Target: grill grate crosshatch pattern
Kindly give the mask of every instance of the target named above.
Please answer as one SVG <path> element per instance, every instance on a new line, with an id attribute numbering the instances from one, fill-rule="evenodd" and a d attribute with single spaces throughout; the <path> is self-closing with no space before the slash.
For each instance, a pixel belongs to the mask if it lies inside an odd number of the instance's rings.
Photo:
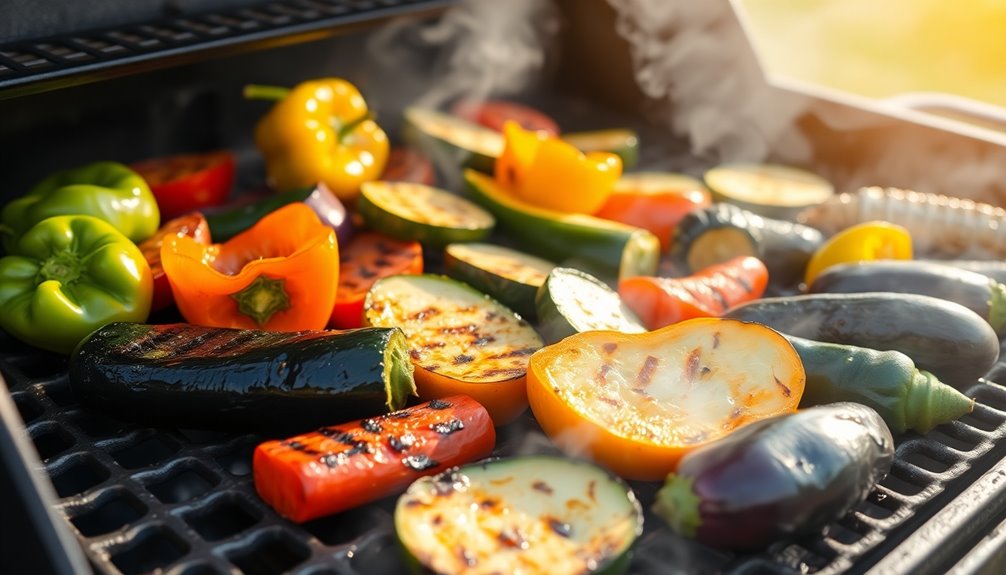
<path id="1" fill-rule="evenodd" d="M 101 572 L 131 574 L 160 569 L 173 574 L 222 573 L 372 574 L 403 572 L 392 522 L 394 498 L 298 526 L 280 518 L 256 496 L 251 475 L 251 454 L 261 435 L 195 430 L 153 429 L 115 420 L 77 406 L 70 392 L 65 360 L 6 340 L 0 370 L 59 496 L 58 508 L 94 566 Z M 777 544 L 758 556 L 736 555 L 698 545 L 673 535 L 661 521 L 647 512 L 646 530 L 636 545 L 631 574 L 721 572 L 748 575 L 768 573 L 857 573 L 866 571 L 968 488 L 980 487 L 983 474 L 1006 455 L 1006 387 L 983 379 L 966 392 L 980 401 L 974 412 L 923 437 L 910 434 L 900 439 L 893 471 L 862 504 L 820 536 Z M 496 455 L 549 451 L 551 447 L 529 415 L 500 430 Z M 633 484 L 643 506 L 649 508 L 658 484 Z M 950 540 L 961 525 L 940 525 L 939 531 Z M 999 364 L 989 375 L 990 381 L 1006 376 L 1006 365 Z M 980 505 L 1004 499 L 986 489 Z"/>

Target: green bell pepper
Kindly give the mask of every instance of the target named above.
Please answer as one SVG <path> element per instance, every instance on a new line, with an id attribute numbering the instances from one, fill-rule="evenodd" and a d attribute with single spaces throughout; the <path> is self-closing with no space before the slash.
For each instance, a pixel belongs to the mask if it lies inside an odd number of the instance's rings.
<path id="1" fill-rule="evenodd" d="M 48 218 L 28 230 L 15 245 L 14 254 L 0 258 L 0 328 L 28 344 L 51 351 L 69 354 L 82 339 L 98 328 L 112 322 L 144 322 L 149 314 L 153 289 L 152 275 L 144 255 L 135 244 L 111 225 L 93 216 L 73 215 Z"/>
<path id="2" fill-rule="evenodd" d="M 55 173 L 42 180 L 26 195 L 8 203 L 0 214 L 0 231 L 6 251 L 12 253 L 15 242 L 25 231 L 48 217 L 77 214 L 94 216 L 106 221 L 133 241 L 138 243 L 154 234 L 159 226 L 160 215 L 156 201 L 148 185 L 142 177 L 123 164 L 105 161 L 91 164 Z"/>

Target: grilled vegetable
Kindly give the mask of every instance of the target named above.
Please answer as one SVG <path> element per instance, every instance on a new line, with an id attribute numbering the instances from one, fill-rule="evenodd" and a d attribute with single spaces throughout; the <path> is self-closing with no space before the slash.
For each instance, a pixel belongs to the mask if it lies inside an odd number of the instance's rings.
<path id="1" fill-rule="evenodd" d="M 343 511 L 400 492 L 420 476 L 435 474 L 447 468 L 484 458 L 490 454 L 495 444 L 495 431 L 486 409 L 467 396 L 452 396 L 376 417 L 329 427 L 283 440 L 268 441 L 256 447 L 253 459 L 254 486 L 259 495 L 281 515 L 299 523 Z"/>
<path id="2" fill-rule="evenodd" d="M 450 277 L 469 284 L 478 290 L 489 295 L 527 319 L 536 318 L 535 296 L 539 288 L 555 265 L 545 260 L 508 248 L 490 244 L 468 243 L 448 245 L 445 249 L 444 265 L 446 274 Z"/>
<path id="3" fill-rule="evenodd" d="M 335 229 L 340 245 L 348 242 L 353 233 L 351 221 L 342 202 L 322 183 L 296 190 L 272 194 L 255 202 L 242 204 L 223 209 L 204 212 L 214 241 L 218 243 L 225 242 L 250 228 L 268 214 L 286 205 L 294 203 L 302 203 L 313 209 L 324 224 Z"/>
<path id="4" fill-rule="evenodd" d="M 853 294 L 814 294 L 761 299 L 734 307 L 726 313 L 726 317 L 762 323 L 786 334 L 824 342 L 852 345 L 884 351 L 891 350 L 899 351 L 910 357 L 918 368 L 930 372 L 942 381 L 958 388 L 972 384 L 996 363 L 999 353 L 999 340 L 990 325 L 978 315 L 959 304 L 923 295 L 876 292 Z"/>
<path id="5" fill-rule="evenodd" d="M 815 207 L 800 213 L 800 221 L 817 228 L 830 235 L 862 222 L 880 220 L 903 226 L 911 235 L 916 256 L 943 259 L 1006 259 L 1006 209 L 965 199 L 892 188 L 867 187 L 853 193 L 842 193 Z"/>
<path id="6" fill-rule="evenodd" d="M 417 240 L 425 246 L 442 247 L 451 242 L 471 242 L 483 240 L 490 234 L 495 225 L 495 217 L 470 201 L 441 189 L 408 182 L 387 182 L 379 181 L 363 183 L 357 207 L 364 220 L 370 228 L 401 240 Z"/>
<path id="7" fill-rule="evenodd" d="M 638 161 L 638 150 L 639 146 L 637 134 L 629 129 L 608 129 L 595 131 L 562 134 L 562 139 L 576 147 L 584 153 L 599 152 L 607 152 L 619 156 L 625 169 L 633 168 Z"/>
<path id="8" fill-rule="evenodd" d="M 893 438 L 882 419 L 870 408 L 852 403 L 838 403 L 752 423 L 717 442 L 696 450 L 683 458 L 676 472 L 669 475 L 663 488 L 658 492 L 654 510 L 678 533 L 715 547 L 752 551 L 761 549 L 780 539 L 819 532 L 825 526 L 841 517 L 866 498 L 875 484 L 889 472 L 894 456 Z"/>
<path id="9" fill-rule="evenodd" d="M 416 481 L 398 501 L 395 511 L 395 527 L 409 562 L 416 567 L 438 573 L 543 573 L 566 574 L 595 573 L 611 574 L 624 572 L 628 568 L 630 547 L 642 531 L 643 515 L 633 492 L 621 481 L 590 463 L 546 456 L 527 456 L 471 465 Z"/>
<path id="10" fill-rule="evenodd" d="M 292 89 L 252 85 L 245 88 L 245 98 L 274 100 L 275 104 L 256 126 L 255 141 L 266 162 L 266 169 L 270 183 L 276 190 L 289 191 L 323 182 L 341 201 L 354 201 L 362 183 L 376 179 L 383 173 L 389 150 L 388 138 L 374 120 L 363 97 L 355 86 L 341 78 L 325 78 L 301 83 Z"/>
<path id="11" fill-rule="evenodd" d="M 275 429 L 299 431 L 321 425 L 385 413 L 402 408 L 415 389 L 405 336 L 399 329 L 375 328 L 345 331 L 272 332 L 201 327 L 189 324 L 153 325 L 114 323 L 94 331 L 74 351 L 68 368 L 72 392 L 82 404 L 120 418 L 134 419 L 148 425 L 219 428 L 230 427 L 262 431 Z"/>
<path id="12" fill-rule="evenodd" d="M 611 330 L 624 333 L 641 333 L 647 330 L 636 315 L 610 287 L 588 274 L 572 268 L 557 267 L 552 270 L 536 295 L 537 327 L 545 342 L 550 345 L 576 333 L 598 330 Z"/>
<path id="13" fill-rule="evenodd" d="M 187 215 L 178 217 L 167 222 L 152 236 L 138 245 L 144 256 L 151 270 L 153 285 L 151 311 L 157 311 L 165 308 L 172 304 L 174 300 L 170 284 L 161 264 L 161 247 L 166 236 L 187 236 L 204 245 L 209 245 L 211 241 L 209 227 L 204 217 L 199 212 Z"/>
<path id="14" fill-rule="evenodd" d="M 723 315 L 729 307 L 762 297 L 768 282 L 768 272 L 764 264 L 756 257 L 740 256 L 722 263 L 710 266 L 690 276 L 682 278 L 671 278 L 644 276 L 624 279 L 619 282 L 618 292 L 622 299 L 642 320 L 648 329 L 656 329 L 687 319 L 698 317 L 718 317 Z"/>
<path id="15" fill-rule="evenodd" d="M 556 137 L 550 137 L 543 133 L 526 131 L 511 121 L 504 128 L 505 148 L 496 163 L 494 174 L 501 186 L 517 198 L 531 205 L 560 212 L 591 214 L 597 211 L 605 202 L 621 174 L 622 165 L 618 156 L 605 152 L 592 152 L 585 154 L 570 144 Z"/>
<path id="16" fill-rule="evenodd" d="M 910 429 L 923 434 L 937 425 L 951 421 L 972 411 L 975 402 L 927 372 L 918 370 L 908 356 L 896 351 L 879 351 L 853 346 L 819 342 L 793 336 L 786 336 L 799 354 L 806 373 L 806 386 L 800 407 L 850 401 L 866 405 L 877 411 L 893 433 L 900 434 Z"/>
<path id="17" fill-rule="evenodd" d="M 124 165 L 114 162 L 96 162 L 91 164 L 54 173 L 38 183 L 24 196 L 7 203 L 0 214 L 0 237 L 7 253 L 12 253 L 16 240 L 30 228 L 48 217 L 68 215 L 89 215 L 105 221 L 134 242 L 142 241 L 156 232 L 161 221 L 156 201 L 147 184 L 141 176 Z"/>
<path id="18" fill-rule="evenodd" d="M 833 184 L 816 174 L 795 167 L 767 164 L 731 164 L 716 167 L 707 171 L 703 178 L 716 200 L 731 203 L 766 217 L 780 219 L 793 219 L 801 209 L 819 204 L 835 194 Z"/>
<path id="19" fill-rule="evenodd" d="M 731 204 L 719 203 L 706 208 L 693 211 L 685 216 L 676 227 L 672 240 L 670 253 L 672 260 L 682 268 L 693 272 L 738 256 L 756 256 L 768 267 L 770 285 L 780 288 L 793 288 L 803 279 L 806 265 L 825 239 L 818 230 L 792 222 L 762 217 Z"/>
<path id="20" fill-rule="evenodd" d="M 658 481 L 675 468 L 680 458 L 699 446 L 714 441 L 751 421 L 795 410 L 804 391 L 804 371 L 798 355 L 781 334 L 758 324 L 702 317 L 643 334 L 624 334 L 608 331 L 578 333 L 533 354 L 528 370 L 528 396 L 532 411 L 545 433 L 562 449 L 572 454 L 587 454 L 625 478 Z"/>
<path id="21" fill-rule="evenodd" d="M 1002 333 L 1006 320 L 1006 286 L 982 274 L 934 262 L 926 262 L 915 260 L 880 260 L 837 265 L 829 268 L 817 277 L 808 288 L 809 293 L 897 292 L 926 295 L 956 302 L 970 309 L 987 320 L 998 333 Z"/>
<path id="22" fill-rule="evenodd" d="M 427 275 L 412 276 L 400 275 L 378 280 L 368 294 L 365 304 L 365 320 L 369 325 L 402 327 L 408 339 L 409 352 L 415 366 L 415 375 L 420 398 L 430 400 L 456 394 L 469 395 L 484 405 L 497 425 L 512 421 L 527 408 L 526 382 L 527 358 L 542 345 L 541 339 L 529 324 L 507 308 L 468 286 L 443 276 Z"/>
<path id="23" fill-rule="evenodd" d="M 341 329 L 349 329 L 361 327 L 363 323 L 363 311 L 366 294 L 376 281 L 381 278 L 399 274 L 422 274 L 424 262 L 421 245 L 414 241 L 399 241 L 374 232 L 364 232 L 356 235 L 340 252 L 339 281 L 334 307 L 328 325 Z"/>
<path id="24" fill-rule="evenodd" d="M 52 216 L 33 226 L 18 238 L 13 254 L 0 258 L 0 328 L 27 344 L 66 355 L 92 331 L 108 323 L 119 321 L 145 321 L 149 313 L 153 289 L 150 269 L 143 254 L 128 238 L 106 222 L 92 216 Z"/>
<path id="25" fill-rule="evenodd" d="M 948 266 L 981 274 L 1001 283 L 1006 284 L 1006 261 L 1000 260 L 913 260 Z"/>
<path id="26" fill-rule="evenodd" d="M 524 105 L 503 100 L 488 100 L 482 101 L 460 100 L 451 107 L 452 114 L 468 121 L 476 123 L 498 132 L 503 132 L 503 127 L 506 121 L 515 121 L 525 130 L 542 132 L 554 136 L 560 133 L 559 125 L 551 118 L 540 111 Z"/>
<path id="27" fill-rule="evenodd" d="M 660 239 L 662 251 L 668 251 L 674 228 L 685 215 L 696 209 L 710 206 L 710 194 L 701 183 L 693 178 L 679 174 L 658 172 L 624 173 L 616 184 L 613 191 L 604 204 L 594 215 L 601 218 L 639 227 L 649 230 Z"/>
<path id="28" fill-rule="evenodd" d="M 646 230 L 581 214 L 566 214 L 532 206 L 517 199 L 490 177 L 470 170 L 465 173 L 468 188 L 475 200 L 493 213 L 504 227 L 533 254 L 561 263 L 574 260 L 588 268 L 591 273 L 602 278 L 650 275 L 655 272 L 659 257 L 659 240 Z"/>
<path id="29" fill-rule="evenodd" d="M 236 163 L 234 155 L 230 152 L 225 150 L 207 153 L 178 155 L 147 160 L 129 166 L 146 181 L 157 203 L 162 220 L 173 219 L 189 213 L 225 203 L 230 193 L 234 180 Z"/>
<path id="30" fill-rule="evenodd" d="M 451 115 L 424 108 L 410 107 L 404 111 L 405 124 L 403 128 L 403 138 L 421 150 L 436 163 L 475 169 L 484 173 L 492 173 L 496 160 L 502 153 L 504 146 L 503 136 L 496 131 Z"/>
<path id="31" fill-rule="evenodd" d="M 391 149 L 384 171 L 380 179 L 386 181 L 394 181 L 411 182 L 431 186 L 436 182 L 435 169 L 431 161 L 424 155 L 410 148 L 398 147 Z"/>
<path id="32" fill-rule="evenodd" d="M 817 276 L 833 265 L 882 259 L 893 259 L 908 260 L 912 258 L 912 237 L 905 228 L 882 221 L 873 221 L 860 224 L 844 230 L 829 239 L 816 251 L 807 265 L 804 280 L 808 285 L 814 282 Z"/>
<path id="33" fill-rule="evenodd" d="M 322 223 L 312 210 L 295 202 L 272 212 L 250 229 L 222 244 L 207 246 L 185 236 L 166 237 L 161 250 L 162 263 L 179 310 L 188 322 L 208 326 L 293 331 L 325 328 L 334 307 L 339 275 L 339 251 L 334 231 Z"/>

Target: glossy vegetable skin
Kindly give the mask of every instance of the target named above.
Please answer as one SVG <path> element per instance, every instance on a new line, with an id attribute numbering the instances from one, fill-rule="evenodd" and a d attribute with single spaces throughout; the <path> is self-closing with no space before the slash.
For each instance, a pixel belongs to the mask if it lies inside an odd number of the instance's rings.
<path id="1" fill-rule="evenodd" d="M 626 478 L 650 481 L 663 479 L 685 454 L 707 443 L 714 442 L 738 428 L 763 418 L 795 411 L 804 391 L 804 368 L 795 350 L 779 333 L 758 324 L 711 318 L 696 318 L 648 333 L 624 334 L 605 330 L 578 333 L 533 354 L 528 369 L 528 398 L 536 419 L 553 442 L 572 456 L 588 456 Z"/>
<path id="2" fill-rule="evenodd" d="M 186 236 L 166 237 L 161 249 L 161 260 L 179 310 L 188 322 L 205 326 L 294 331 L 324 328 L 330 318 L 335 302 L 339 272 L 339 251 L 334 231 L 322 223 L 312 210 L 303 204 L 296 203 L 287 205 L 268 215 L 253 227 L 221 245 L 205 246 Z"/>
<path id="3" fill-rule="evenodd" d="M 768 283 L 768 270 L 758 257 L 739 256 L 723 263 L 710 266 L 690 276 L 679 278 L 671 278 L 644 276 L 624 279 L 619 282 L 618 292 L 622 299 L 642 320 L 648 329 L 656 329 L 694 317 L 720 317 L 729 308 L 761 297 Z"/>
<path id="4" fill-rule="evenodd" d="M 417 478 L 489 456 L 495 444 L 495 430 L 485 408 L 467 396 L 451 396 L 375 417 L 328 427 L 286 439 L 265 442 L 256 448 L 253 458 L 253 474 L 257 493 L 281 515 L 297 523 L 333 514 L 383 498 L 404 489 Z"/>
<path id="5" fill-rule="evenodd" d="M 556 266 L 548 275 L 545 281 L 539 289 L 535 299 L 538 320 L 536 326 L 544 341 L 549 345 L 577 333 L 598 330 L 611 330 L 624 333 L 643 333 L 646 328 L 630 307 L 624 303 L 616 292 L 596 278 L 577 269 Z"/>
<path id="6" fill-rule="evenodd" d="M 368 291 L 377 280 L 396 274 L 422 274 L 424 262 L 421 245 L 417 242 L 396 240 L 375 232 L 366 231 L 355 235 L 351 241 L 340 250 L 339 284 L 329 326 L 342 329 L 362 328 L 363 322 L 364 302 Z"/>
<path id="7" fill-rule="evenodd" d="M 808 293 L 840 293 L 885 292 L 911 293 L 930 296 L 955 302 L 968 308 L 987 320 L 996 332 L 1002 334 L 1006 323 L 1006 285 L 981 274 L 938 263 L 913 260 L 877 260 L 838 265 L 829 268 L 820 274 L 808 287 Z"/>
<path id="8" fill-rule="evenodd" d="M 851 294 L 814 294 L 761 299 L 729 309 L 725 317 L 762 323 L 786 334 L 824 342 L 852 345 L 873 349 L 899 351 L 910 357 L 918 368 L 930 372 L 942 381 L 958 388 L 972 384 L 995 364 L 999 355 L 999 340 L 991 326 L 977 314 L 958 304 L 928 296 L 882 292 Z"/>
<path id="9" fill-rule="evenodd" d="M 547 260 L 499 245 L 482 243 L 457 243 L 445 246 L 444 257 L 445 273 L 450 277 L 468 284 L 498 301 L 532 322 L 536 316 L 535 299 L 537 292 L 555 265 Z"/>
<path id="10" fill-rule="evenodd" d="M 274 332 L 213 328 L 184 324 L 151 325 L 115 322 L 93 332 L 74 351 L 68 368 L 72 392 L 81 403 L 117 418 L 137 420 L 147 425 L 293 431 L 385 413 L 402 408 L 415 389 L 405 338 L 400 329 L 378 328 L 343 331 Z"/>
<path id="11" fill-rule="evenodd" d="M 236 164 L 234 155 L 227 150 L 198 154 L 190 154 L 151 159 L 131 165 L 132 169 L 141 175 L 148 184 L 157 202 L 162 220 L 173 219 L 191 212 L 221 205 L 226 202 L 234 182 Z"/>
<path id="12" fill-rule="evenodd" d="M 198 213 L 194 213 L 178 217 L 167 222 L 152 236 L 138 245 L 144 255 L 151 271 L 153 282 L 153 294 L 151 306 L 151 311 L 159 311 L 171 305 L 174 300 L 170 284 L 161 264 L 161 247 L 166 237 L 173 236 L 188 236 L 200 244 L 209 245 L 211 241 L 209 227 L 204 217 Z"/>
<path id="13" fill-rule="evenodd" d="M 204 212 L 211 231 L 213 242 L 222 243 L 247 230 L 268 214 L 284 206 L 294 203 L 303 203 L 312 209 L 324 224 L 335 230 L 341 246 L 349 241 L 353 232 L 352 222 L 343 203 L 333 194 L 324 183 L 318 184 L 287 192 L 274 193 L 254 201 Z"/>
<path id="14" fill-rule="evenodd" d="M 815 281 L 816 277 L 829 268 L 835 265 L 865 261 L 893 259 L 902 260 L 912 260 L 912 238 L 907 229 L 897 225 L 882 221 L 870 221 L 845 229 L 827 240 L 813 255 L 806 267 L 804 282 L 809 285 Z"/>
<path id="15" fill-rule="evenodd" d="M 860 347 L 819 342 L 793 336 L 786 336 L 799 354 L 806 373 L 806 387 L 800 404 L 802 408 L 846 401 L 856 402 L 873 408 L 884 420 L 893 433 L 900 434 L 910 429 L 925 434 L 937 425 L 957 419 L 973 410 L 974 401 L 927 372 L 918 370 L 908 356 L 896 351 L 879 351 Z"/>
<path id="16" fill-rule="evenodd" d="M 368 228 L 404 241 L 415 240 L 428 247 L 439 248 L 453 242 L 472 242 L 484 240 L 492 231 L 496 223 L 494 216 L 469 200 L 442 189 L 408 182 L 394 182 L 377 181 L 363 183 L 357 203 L 357 209 Z"/>
<path id="17" fill-rule="evenodd" d="M 560 133 L 559 125 L 551 118 L 539 110 L 514 102 L 502 100 L 487 100 L 483 101 L 459 100 L 450 108 L 453 114 L 464 119 L 481 125 L 498 132 L 503 132 L 504 124 L 508 121 L 515 121 L 523 130 L 543 132 L 549 135 L 556 136 Z"/>
<path id="18" fill-rule="evenodd" d="M 13 254 L 0 258 L 0 328 L 30 345 L 67 355 L 92 331 L 108 323 L 119 321 L 145 321 L 149 313 L 153 289 L 150 269 L 143 254 L 128 238 L 106 222 L 91 216 L 78 215 L 49 217 L 29 229 L 17 240 Z"/>
<path id="19" fill-rule="evenodd" d="M 876 484 L 889 472 L 894 457 L 894 441 L 883 420 L 871 408 L 852 403 L 836 403 L 753 423 L 716 442 L 694 451 L 686 456 L 658 493 L 654 509 L 678 533 L 715 547 L 746 551 L 759 550 L 780 539 L 817 532 L 849 511 L 866 497 Z"/>
<path id="20" fill-rule="evenodd" d="M 656 270 L 660 252 L 659 240 L 651 233 L 642 229 L 582 214 L 568 214 L 539 208 L 517 199 L 491 177 L 470 170 L 465 172 L 468 189 L 474 199 L 494 214 L 501 225 L 525 246 L 529 253 L 565 265 L 573 264 L 606 281 L 611 278 L 653 274 Z"/>
<path id="21" fill-rule="evenodd" d="M 424 153 L 439 166 L 454 168 L 461 167 L 475 169 L 488 174 L 493 172 L 496 160 L 502 153 L 504 146 L 503 136 L 498 132 L 462 118 L 430 109 L 410 107 L 404 110 L 403 138 Z"/>
<path id="22" fill-rule="evenodd" d="M 34 225 L 49 217 L 68 215 L 89 215 L 103 220 L 134 242 L 139 242 L 154 234 L 159 227 L 160 215 L 156 201 L 147 184 L 139 174 L 119 163 L 106 161 L 94 163 L 54 173 L 38 183 L 24 196 L 7 203 L 0 214 L 0 233 L 6 250 L 10 253 L 17 238 Z"/>

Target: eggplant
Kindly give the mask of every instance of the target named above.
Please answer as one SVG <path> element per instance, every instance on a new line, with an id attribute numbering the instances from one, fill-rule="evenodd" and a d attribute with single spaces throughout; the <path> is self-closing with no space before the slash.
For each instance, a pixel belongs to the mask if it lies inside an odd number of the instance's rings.
<path id="1" fill-rule="evenodd" d="M 955 302 L 967 307 L 988 321 L 997 334 L 1002 334 L 1006 324 L 1006 285 L 982 274 L 938 263 L 913 260 L 876 260 L 836 265 L 828 268 L 818 276 L 806 290 L 810 293 L 841 293 L 886 292 L 909 293 L 931 296 Z"/>
<path id="2" fill-rule="evenodd" d="M 866 498 L 876 483 L 890 471 L 894 455 L 894 440 L 882 418 L 871 408 L 855 403 L 845 402 L 816 407 L 748 424 L 722 439 L 697 449 L 685 456 L 657 494 L 654 509 L 678 533 L 714 547 L 746 551 L 759 550 L 780 539 L 815 533 L 844 515 Z"/>
<path id="3" fill-rule="evenodd" d="M 324 224 L 334 229 L 340 245 L 346 245 L 353 233 L 352 221 L 345 207 L 336 195 L 322 182 L 314 186 L 285 192 L 273 193 L 257 201 L 204 212 L 214 242 L 221 243 L 228 240 L 251 227 L 267 214 L 290 203 L 301 202 L 313 209 Z"/>
<path id="4" fill-rule="evenodd" d="M 412 366 L 404 333 L 399 328 L 369 328 L 341 331 L 274 332 L 206 327 L 187 324 L 151 325 L 115 322 L 95 331 L 79 344 L 68 363 L 71 390 L 82 405 L 103 411 L 116 418 L 134 420 L 144 424 L 201 428 L 252 429 L 258 431 L 299 431 L 399 410 L 415 392 Z"/>
<path id="5" fill-rule="evenodd" d="M 948 260 L 922 259 L 917 261 L 939 264 L 969 271 L 979 273 L 999 282 L 1006 284 L 1006 261 L 1000 260 L 972 260 L 952 259 Z"/>
<path id="6" fill-rule="evenodd" d="M 972 384 L 990 370 L 999 357 L 999 339 L 989 323 L 962 305 L 930 296 L 884 292 L 869 292 L 852 294 L 811 294 L 761 299 L 730 308 L 724 317 L 762 323 L 785 334 L 823 342 L 851 345 L 883 351 L 890 350 L 900 351 L 912 359 L 918 369 L 930 372 L 942 381 L 959 389 Z"/>
<path id="7" fill-rule="evenodd" d="M 819 231 L 805 225 L 761 216 L 728 203 L 719 203 L 687 214 L 676 226 L 671 243 L 670 256 L 676 264 L 694 273 L 708 266 L 723 262 L 737 256 L 756 256 L 768 266 L 770 285 L 778 289 L 793 289 L 802 279 L 806 266 L 813 254 L 824 242 L 824 235 Z"/>

